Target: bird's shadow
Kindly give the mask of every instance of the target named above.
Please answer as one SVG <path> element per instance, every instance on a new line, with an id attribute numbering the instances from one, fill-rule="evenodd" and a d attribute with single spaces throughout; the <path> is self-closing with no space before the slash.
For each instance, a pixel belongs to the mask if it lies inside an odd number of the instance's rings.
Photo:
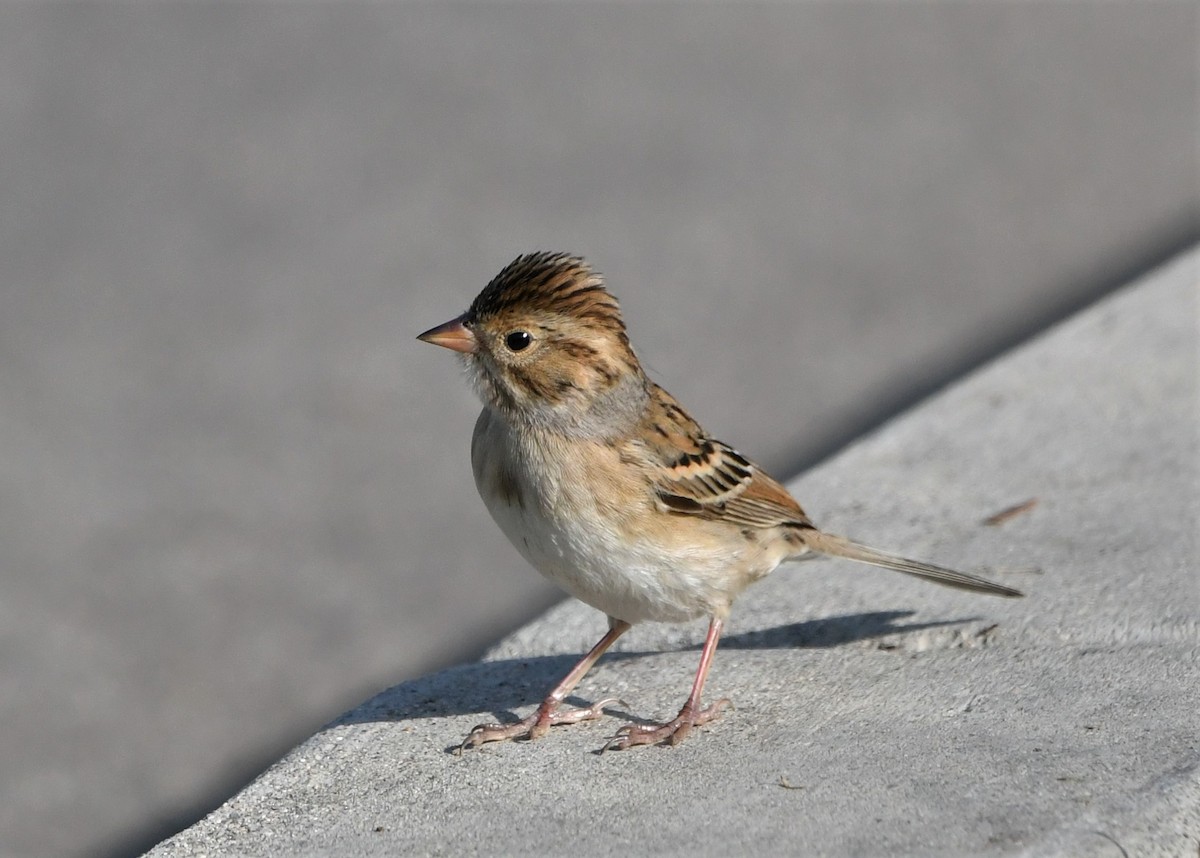
<path id="1" fill-rule="evenodd" d="M 404 721 L 490 711 L 499 723 L 513 723 L 520 719 L 512 710 L 540 703 L 547 692 L 577 663 L 582 654 L 571 654 L 485 661 L 461 665 L 389 688 L 332 722 L 329 727 L 385 721 Z M 846 615 L 802 622 L 730 635 L 721 640 L 721 650 L 782 649 L 817 649 L 834 647 L 860 641 L 966 623 L 978 618 L 963 618 L 933 622 L 902 623 L 913 611 L 886 611 Z M 699 650 L 699 644 L 671 650 L 624 651 L 607 654 L 604 660 L 615 661 L 647 657 L 665 651 Z M 614 711 L 615 715 L 635 724 L 643 721 L 632 714 Z M 577 705 L 584 702 L 568 697 L 568 701 Z"/>

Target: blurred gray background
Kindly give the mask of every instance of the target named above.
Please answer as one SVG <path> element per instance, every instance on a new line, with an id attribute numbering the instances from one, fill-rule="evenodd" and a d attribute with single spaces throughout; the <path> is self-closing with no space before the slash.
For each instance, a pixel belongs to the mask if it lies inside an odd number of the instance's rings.
<path id="1" fill-rule="evenodd" d="M 610 278 L 645 363 L 711 429 L 785 478 L 931 390 L 1197 240 L 1197 8 L 1194 3 L 325 4 L 88 2 L 0 5 L 0 855 L 133 855 L 203 812 L 296 741 L 377 689 L 468 656 L 558 598 L 505 543 L 475 495 L 466 454 L 476 406 L 453 358 L 412 338 L 459 311 L 504 263 L 533 248 L 583 252 Z M 819 522 L 825 498 L 801 499 Z"/>

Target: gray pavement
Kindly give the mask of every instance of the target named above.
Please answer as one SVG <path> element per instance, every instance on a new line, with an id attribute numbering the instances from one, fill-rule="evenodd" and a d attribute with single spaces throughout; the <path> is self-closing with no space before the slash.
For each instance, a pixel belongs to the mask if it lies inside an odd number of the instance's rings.
<path id="1" fill-rule="evenodd" d="M 555 729 L 539 742 L 496 744 L 458 756 L 448 751 L 479 720 L 525 712 L 604 628 L 603 616 L 579 603 L 563 604 L 499 644 L 486 658 L 391 688 L 320 731 L 211 816 L 149 853 L 154 858 L 212 855 L 483 855 L 570 851 L 591 855 L 1022 856 L 1182 856 L 1195 854 L 1200 836 L 1200 562 L 1196 525 L 1200 511 L 1200 255 L 1199 249 L 964 380 L 799 478 L 790 486 L 816 519 L 830 529 L 987 574 L 1028 591 L 1023 601 L 970 596 L 836 560 L 785 566 L 745 594 L 714 664 L 709 696 L 730 695 L 738 707 L 679 746 L 594 754 L 616 727 L 638 717 L 669 717 L 687 692 L 704 626 L 636 628 L 577 690 L 584 700 L 617 694 L 627 701 L 602 721 Z M 1037 504 L 997 525 L 984 523 L 993 513 L 1032 498 Z"/>
<path id="2" fill-rule="evenodd" d="M 0 856 L 138 853 L 211 806 L 327 720 L 378 690 L 473 655 L 559 598 L 509 548 L 477 500 L 464 457 L 476 406 L 453 361 L 411 338 L 461 308 L 515 254 L 537 248 L 581 251 L 611 278 L 644 361 L 713 430 L 786 477 L 930 390 L 1197 239 L 1196 6 L 1190 3 L 411 4 L 93 3 L 0 4 L 0 814 Z M 673 667 L 663 697 L 639 680 L 638 712 L 660 711 L 681 686 Z M 889 492 L 805 499 L 819 511 L 856 496 L 868 511 Z"/>

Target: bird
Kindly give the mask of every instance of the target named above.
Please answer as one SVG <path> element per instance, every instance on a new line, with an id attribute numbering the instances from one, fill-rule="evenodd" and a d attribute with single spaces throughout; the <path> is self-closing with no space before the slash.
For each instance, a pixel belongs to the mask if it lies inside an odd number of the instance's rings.
<path id="1" fill-rule="evenodd" d="M 564 707 L 564 700 L 611 645 L 635 624 L 650 622 L 682 623 L 708 617 L 709 625 L 689 695 L 674 719 L 623 726 L 600 750 L 624 750 L 641 745 L 677 745 L 695 729 L 717 718 L 730 702 L 726 697 L 705 706 L 701 697 L 724 625 L 739 593 L 786 561 L 813 555 L 831 555 L 894 570 L 943 585 L 1003 597 L 1020 597 L 1022 592 L 978 576 L 888 553 L 819 529 L 787 490 L 753 461 L 706 432 L 676 399 L 649 377 L 632 348 L 618 303 L 601 275 L 579 255 L 536 251 L 518 257 L 496 274 L 461 315 L 420 334 L 417 339 L 458 352 L 483 406 L 473 430 L 470 459 L 476 487 L 492 518 L 524 558 L 547 579 L 607 616 L 608 630 L 529 716 L 510 724 L 480 724 L 468 733 L 458 752 L 490 742 L 544 737 L 553 726 L 595 719 L 620 701 L 608 698 L 584 707 Z"/>

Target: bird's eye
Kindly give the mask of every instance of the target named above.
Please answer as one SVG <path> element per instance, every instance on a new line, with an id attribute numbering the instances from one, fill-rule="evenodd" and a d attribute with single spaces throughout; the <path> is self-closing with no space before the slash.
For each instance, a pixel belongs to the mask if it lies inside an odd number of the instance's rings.
<path id="1" fill-rule="evenodd" d="M 532 337 L 528 332 L 521 330 L 517 330 L 509 333 L 505 339 L 505 344 L 511 351 L 516 352 L 522 351 L 530 345 L 532 341 Z"/>

